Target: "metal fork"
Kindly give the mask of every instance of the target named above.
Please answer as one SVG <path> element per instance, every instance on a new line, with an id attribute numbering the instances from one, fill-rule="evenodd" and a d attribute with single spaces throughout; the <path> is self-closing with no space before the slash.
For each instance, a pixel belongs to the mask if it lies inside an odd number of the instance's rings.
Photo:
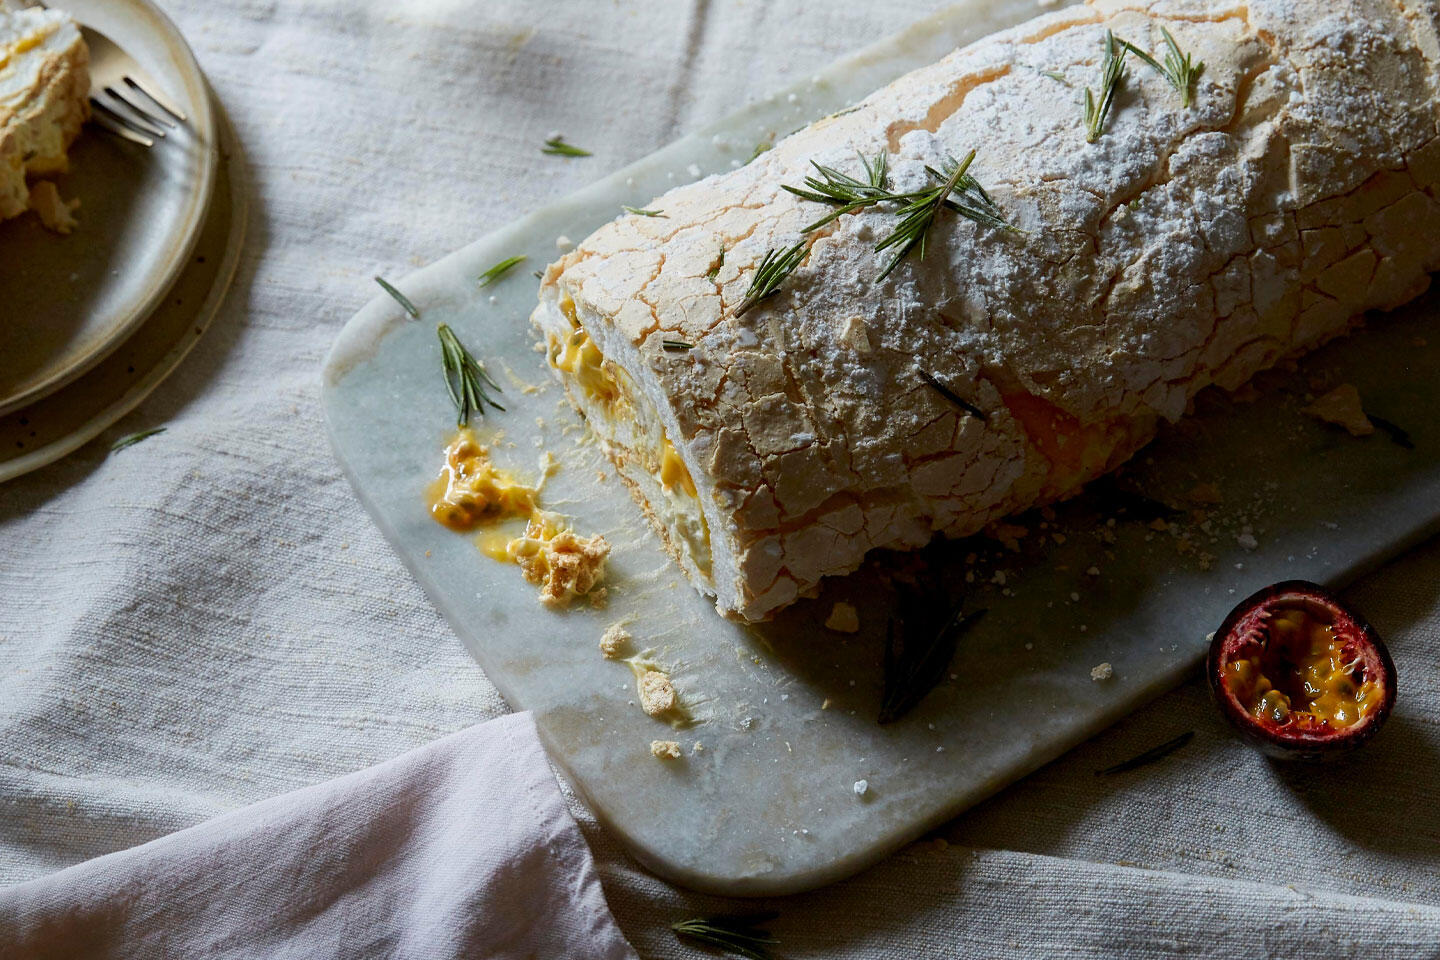
<path id="1" fill-rule="evenodd" d="M 167 128 L 176 129 L 176 122 L 183 123 L 189 119 L 163 92 L 159 84 L 127 53 L 105 35 L 81 23 L 82 35 L 89 49 L 91 85 L 89 100 L 92 107 L 92 119 L 103 128 L 124 139 L 148 147 L 153 147 L 156 139 L 165 138 Z M 147 99 L 155 108 L 145 105 Z M 35 3 L 43 8 L 45 3 Z"/>

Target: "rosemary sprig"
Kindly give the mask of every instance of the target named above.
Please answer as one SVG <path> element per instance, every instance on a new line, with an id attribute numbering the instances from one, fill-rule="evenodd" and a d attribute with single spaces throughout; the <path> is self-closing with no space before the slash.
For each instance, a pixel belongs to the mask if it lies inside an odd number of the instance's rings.
<path id="1" fill-rule="evenodd" d="M 870 158 L 859 156 L 866 176 L 862 179 L 811 161 L 819 176 L 806 176 L 803 187 L 782 185 L 785 190 L 803 199 L 835 206 L 835 210 L 803 228 L 802 233 L 815 231 L 841 216 L 884 202 L 895 202 L 901 205 L 895 213 L 902 218 L 900 224 L 875 246 L 877 253 L 895 245 L 900 249 L 877 278 L 883 280 L 911 250 L 917 247 L 923 259 L 929 229 L 941 208 L 947 208 L 978 223 L 1005 230 L 1016 230 L 1006 222 L 992 199 L 976 179 L 967 172 L 976 155 L 973 149 L 962 162 L 948 157 L 940 171 L 927 165 L 926 169 L 941 185 L 905 193 L 894 193 L 888 189 L 888 155 L 883 151 Z"/>
<path id="2" fill-rule="evenodd" d="M 1385 432 L 1392 442 L 1401 447 L 1408 450 L 1415 450 L 1415 443 L 1408 432 L 1393 422 L 1367 411 L 1366 415 L 1373 425 Z"/>
<path id="3" fill-rule="evenodd" d="M 1147 53 L 1128 41 L 1120 41 L 1123 46 L 1161 74 L 1180 96 L 1182 108 L 1188 108 L 1191 104 L 1195 81 L 1203 71 L 1205 66 L 1203 62 L 1192 63 L 1191 54 L 1182 52 L 1168 29 L 1160 27 L 1167 48 L 1165 54 L 1163 64 Z"/>
<path id="4" fill-rule="evenodd" d="M 934 390 L 951 403 L 982 421 L 987 421 L 988 417 L 985 411 L 961 397 L 927 371 L 921 369 L 917 371 L 921 378 Z"/>
<path id="5" fill-rule="evenodd" d="M 150 428 L 133 433 L 119 439 L 113 443 L 110 449 L 112 453 L 137 444 L 150 437 L 166 432 L 166 426 Z"/>
<path id="6" fill-rule="evenodd" d="M 478 279 L 478 286 L 483 288 L 497 281 L 513 267 L 527 259 L 525 255 L 516 255 L 501 261 L 483 272 Z"/>
<path id="7" fill-rule="evenodd" d="M 390 295 L 413 319 L 419 319 L 420 315 L 418 308 L 400 291 L 381 276 L 376 275 L 373 280 Z"/>
<path id="8" fill-rule="evenodd" d="M 1144 752 L 1130 759 L 1096 771 L 1097 776 L 1126 772 L 1157 761 L 1182 748 L 1194 737 L 1194 730 L 1184 733 L 1174 738 Z"/>
<path id="9" fill-rule="evenodd" d="M 1126 44 L 1120 44 L 1117 52 L 1117 39 L 1111 30 L 1107 30 L 1105 41 L 1105 51 L 1101 66 L 1100 93 L 1098 100 L 1089 86 L 1085 87 L 1084 112 L 1086 127 L 1086 141 L 1093 144 L 1098 140 L 1106 120 L 1112 108 L 1116 93 L 1122 84 L 1126 73 L 1125 58 L 1127 50 L 1132 49 Z"/>
<path id="10" fill-rule="evenodd" d="M 780 943 L 762 925 L 776 918 L 778 914 L 774 912 L 746 915 L 723 915 L 690 919 L 674 923 L 671 928 L 679 937 L 692 939 L 751 960 L 773 960 L 768 948 Z"/>
<path id="11" fill-rule="evenodd" d="M 826 166 L 811 161 L 820 177 L 806 176 L 803 188 L 782 184 L 783 189 L 806 200 L 835 205 L 837 209 L 802 229 L 802 233 L 809 233 L 822 227 L 839 217 L 885 200 L 909 199 L 913 194 L 898 195 L 891 193 L 885 188 L 888 175 L 888 155 L 882 150 L 872 160 L 859 155 L 866 174 L 864 181 Z"/>
<path id="12" fill-rule="evenodd" d="M 879 252 L 893 246 L 898 248 L 898 252 L 878 276 L 877 280 L 884 280 L 912 250 L 918 248 L 920 259 L 924 258 L 929 230 L 940 210 L 948 205 L 972 219 L 978 219 L 983 216 L 993 219 L 999 226 L 1004 226 L 1004 221 L 998 217 L 998 212 L 992 214 L 958 203 L 948 203 L 952 192 L 967 176 L 966 172 L 977 152 L 973 149 L 957 164 L 952 157 L 946 161 L 943 175 L 932 167 L 925 167 L 929 173 L 943 180 L 941 187 L 921 193 L 896 212 L 903 218 L 892 233 L 877 243 L 875 250 Z M 985 206 L 993 210 L 993 206 L 982 188 L 976 196 Z M 979 188 L 979 184 L 969 177 L 975 188 Z"/>
<path id="13" fill-rule="evenodd" d="M 585 157 L 592 156 L 591 152 L 568 143 L 564 140 L 563 136 L 556 136 L 545 140 L 545 147 L 541 150 L 542 154 L 572 157 Z"/>
<path id="14" fill-rule="evenodd" d="M 1183 515 L 1184 511 L 1121 485 L 1114 475 L 1105 475 L 1087 485 L 1086 489 L 1099 512 L 1107 514 L 1125 514 L 1125 519 L 1141 523 L 1149 523 L 1159 519 L 1168 521 L 1176 519 Z"/>
<path id="15" fill-rule="evenodd" d="M 488 374 L 485 369 L 461 343 L 448 325 L 441 322 L 436 328 L 441 347 L 442 362 L 447 390 L 457 409 L 457 425 L 461 427 L 467 426 L 474 414 L 484 414 L 484 405 L 488 404 L 497 410 L 504 411 L 504 407 L 492 399 L 485 389 L 486 384 L 498 392 L 504 392 Z"/>
<path id="16" fill-rule="evenodd" d="M 622 205 L 622 210 L 631 214 L 647 217 L 652 217 L 669 218 L 662 210 L 654 210 L 634 207 L 626 205 Z"/>
<path id="17" fill-rule="evenodd" d="M 683 352 L 693 349 L 693 344 L 678 340 L 666 339 L 662 341 L 662 349 L 668 352 Z"/>
<path id="18" fill-rule="evenodd" d="M 752 283 L 745 296 L 734 312 L 735 317 L 741 316 L 763 300 L 775 295 L 780 285 L 800 263 L 808 249 L 804 240 L 782 250 L 773 248 L 767 251 L 757 268 Z"/>
<path id="19" fill-rule="evenodd" d="M 916 706 L 939 684 L 955 655 L 959 640 L 987 612 L 983 608 L 962 617 L 959 603 L 947 611 L 942 621 L 937 622 L 934 599 L 915 589 L 904 589 L 898 605 L 906 614 L 897 622 L 894 618 L 888 623 L 884 659 L 884 684 L 878 722 L 883 725 L 898 720 Z"/>

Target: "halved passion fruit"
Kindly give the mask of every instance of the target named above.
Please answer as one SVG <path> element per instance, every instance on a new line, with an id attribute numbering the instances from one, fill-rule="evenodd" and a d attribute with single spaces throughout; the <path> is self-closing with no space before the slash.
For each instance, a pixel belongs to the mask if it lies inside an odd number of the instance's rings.
<path id="1" fill-rule="evenodd" d="M 1387 649 L 1371 627 L 1325 588 L 1312 582 L 1296 580 L 1278 583 L 1254 594 L 1233 609 L 1212 639 L 1207 664 L 1208 681 L 1224 715 L 1244 734 L 1273 757 L 1318 760 L 1353 749 L 1373 737 L 1392 710 L 1396 693 L 1395 667 Z"/>

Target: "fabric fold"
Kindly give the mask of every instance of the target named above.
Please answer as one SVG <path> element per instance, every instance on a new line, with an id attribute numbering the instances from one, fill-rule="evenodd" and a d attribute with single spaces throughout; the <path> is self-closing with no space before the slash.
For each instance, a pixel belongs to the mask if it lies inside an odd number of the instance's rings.
<path id="1" fill-rule="evenodd" d="M 427 960 L 555 957 L 627 960 L 636 957 L 610 915 L 589 850 L 560 794 L 528 712 L 474 726 L 371 768 L 252 805 L 131 849 L 116 852 L 0 892 L 0 959 L 187 957 L 223 958 L 422 957 Z"/>

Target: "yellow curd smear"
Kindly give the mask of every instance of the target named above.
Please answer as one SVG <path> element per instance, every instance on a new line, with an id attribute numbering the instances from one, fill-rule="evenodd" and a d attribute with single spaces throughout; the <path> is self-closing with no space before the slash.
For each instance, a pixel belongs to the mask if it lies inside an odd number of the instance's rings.
<path id="1" fill-rule="evenodd" d="M 552 364 L 558 369 L 574 378 L 577 384 L 592 397 L 607 405 L 613 405 L 621 396 L 619 385 L 605 368 L 603 355 L 586 330 L 580 325 L 573 299 L 567 294 L 562 294 L 558 305 L 574 331 L 562 343 L 552 336 L 548 353 Z"/>
<path id="2" fill-rule="evenodd" d="M 1296 723 L 1303 725 L 1324 724 L 1336 729 L 1349 727 L 1370 714 L 1381 700 L 1379 686 L 1371 680 L 1356 681 L 1353 664 L 1346 661 L 1344 645 L 1330 625 L 1318 622 L 1302 611 L 1292 610 L 1277 615 L 1271 625 L 1271 643 L 1280 643 L 1289 655 L 1287 666 L 1299 679 L 1297 691 L 1293 697 L 1278 689 L 1266 674 L 1259 656 L 1229 662 L 1230 687 L 1253 716 L 1277 725 Z"/>
<path id="3" fill-rule="evenodd" d="M 6 49 L 0 51 L 0 69 L 7 67 L 13 57 L 20 56 L 41 45 L 57 27 L 52 26 L 40 30 L 21 38 Z"/>
<path id="4" fill-rule="evenodd" d="M 541 585 L 541 601 L 561 607 L 577 596 L 588 593 L 602 581 L 610 546 L 602 535 L 583 537 L 572 531 L 561 516 L 539 508 L 539 490 L 522 483 L 490 461 L 489 448 L 477 441 L 470 429 L 461 429 L 446 448 L 446 459 L 439 476 L 426 491 L 432 517 L 445 528 L 464 533 L 483 528 L 476 542 L 481 552 L 498 561 L 518 564 L 526 581 Z M 525 520 L 524 532 L 518 532 L 507 521 Z"/>
<path id="5" fill-rule="evenodd" d="M 507 472 L 494 466 L 489 457 L 489 448 L 479 443 L 469 429 L 461 429 L 446 448 L 446 459 L 439 476 L 427 489 L 427 498 L 432 517 L 440 524 L 458 532 L 469 532 L 481 526 L 513 518 L 530 516 L 536 509 L 537 491 L 519 481 Z"/>
<path id="6" fill-rule="evenodd" d="M 698 491 L 690 472 L 669 439 L 666 436 L 663 440 L 663 450 L 659 472 L 659 477 L 662 487 L 667 493 L 677 486 L 692 498 L 698 497 Z"/>

